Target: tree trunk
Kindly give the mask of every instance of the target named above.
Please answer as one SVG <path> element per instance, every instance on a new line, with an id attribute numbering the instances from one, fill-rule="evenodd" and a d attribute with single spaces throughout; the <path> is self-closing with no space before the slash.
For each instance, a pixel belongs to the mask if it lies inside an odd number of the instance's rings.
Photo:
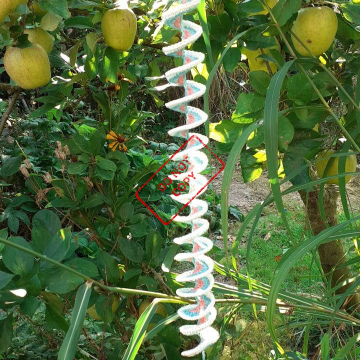
<path id="1" fill-rule="evenodd" d="M 300 195 L 305 206 L 310 225 L 314 235 L 317 235 L 328 227 L 337 225 L 337 205 L 339 194 L 337 186 L 326 186 L 324 193 L 324 206 L 326 218 L 328 225 L 326 224 L 321 215 L 319 205 L 319 189 L 309 192 L 299 191 Z M 351 278 L 351 270 L 349 266 L 341 267 L 348 260 L 341 240 L 334 240 L 318 246 L 318 252 L 322 268 L 327 278 L 331 283 L 332 288 L 345 281 Z M 342 306 L 349 312 L 354 312 L 359 310 L 360 300 L 358 293 L 347 298 Z M 349 283 L 336 290 L 335 294 L 343 294 L 352 283 Z"/>

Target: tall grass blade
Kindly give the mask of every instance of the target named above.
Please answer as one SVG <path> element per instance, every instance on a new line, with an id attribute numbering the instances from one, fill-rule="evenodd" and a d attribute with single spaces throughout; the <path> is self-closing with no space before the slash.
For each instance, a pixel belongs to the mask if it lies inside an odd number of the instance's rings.
<path id="1" fill-rule="evenodd" d="M 230 153 L 225 167 L 223 179 L 222 183 L 221 198 L 221 215 L 222 233 L 223 237 L 225 254 L 228 268 L 230 265 L 229 261 L 228 240 L 228 219 L 229 197 L 229 191 L 235 168 L 238 158 L 248 139 L 250 135 L 256 128 L 260 126 L 260 123 L 254 123 L 247 127 L 235 143 Z"/>
<path id="2" fill-rule="evenodd" d="M 327 229 L 323 231 L 315 237 L 312 237 L 286 252 L 277 269 L 273 278 L 269 295 L 268 306 L 266 314 L 268 327 L 271 335 L 278 347 L 280 351 L 283 351 L 280 345 L 277 341 L 274 324 L 274 317 L 276 304 L 281 286 L 288 274 L 290 270 L 302 256 L 316 248 L 321 244 L 325 243 L 330 241 L 329 236 L 335 235 L 340 239 L 343 235 L 342 231 L 353 222 L 359 220 L 360 216 L 352 218 L 350 221 L 347 221 Z"/>
<path id="3" fill-rule="evenodd" d="M 150 322 L 156 311 L 158 304 L 158 299 L 154 299 L 152 303 L 148 306 L 142 315 L 141 315 L 136 324 L 129 344 L 125 353 L 122 360 L 134 360 L 144 340 L 146 334 L 147 328 Z"/>
<path id="4" fill-rule="evenodd" d="M 58 360 L 73 360 L 75 357 L 80 336 L 84 321 L 89 300 L 92 289 L 92 282 L 87 282 L 78 289 L 73 310 L 69 329 L 61 346 L 58 356 Z"/>
<path id="5" fill-rule="evenodd" d="M 282 199 L 278 174 L 278 118 L 280 94 L 282 85 L 289 70 L 294 63 L 294 61 L 289 61 L 275 74 L 271 80 L 267 93 L 265 104 L 264 121 L 264 126 L 265 144 L 268 167 L 268 175 L 276 205 L 286 228 L 293 242 L 295 243 L 286 217 Z"/>

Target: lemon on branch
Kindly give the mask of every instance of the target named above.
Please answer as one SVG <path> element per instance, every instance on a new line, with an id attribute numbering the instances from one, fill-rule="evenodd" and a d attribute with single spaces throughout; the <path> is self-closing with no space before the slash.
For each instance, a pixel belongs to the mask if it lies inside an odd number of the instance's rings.
<path id="1" fill-rule="evenodd" d="M 103 315 L 101 315 L 97 313 L 95 303 L 94 305 L 90 307 L 87 311 L 91 318 L 92 318 L 99 321 L 103 320 Z M 116 312 L 119 306 L 119 299 L 117 295 L 113 294 L 112 299 L 111 310 L 113 314 Z"/>
<path id="2" fill-rule="evenodd" d="M 118 51 L 126 51 L 130 49 L 134 42 L 137 29 L 137 20 L 135 15 L 133 11 L 128 7 L 126 2 L 122 1 L 120 6 L 120 1 L 115 8 L 107 11 L 104 15 L 102 19 L 101 24 L 102 31 L 106 44 L 114 49 Z"/>
<path id="3" fill-rule="evenodd" d="M 272 47 L 263 49 L 251 50 L 246 49 L 248 48 L 244 48 L 242 52 L 247 57 L 250 71 L 264 71 L 268 73 L 269 73 L 269 70 L 265 60 L 259 56 L 264 55 L 271 55 L 270 50 L 271 49 L 275 49 L 279 51 L 281 50 L 280 45 L 276 39 L 276 45 Z M 277 70 L 279 66 L 273 62 L 269 61 L 268 63 L 269 67 L 274 74 Z"/>
<path id="4" fill-rule="evenodd" d="M 7 48 L 4 58 L 4 66 L 6 71 L 10 77 L 16 84 L 24 89 L 33 89 L 44 86 L 51 80 L 51 72 L 49 58 L 44 48 L 37 44 L 32 44 L 31 46 L 23 48 L 17 47 L 11 47 Z"/>
<path id="5" fill-rule="evenodd" d="M 155 313 L 156 314 L 158 314 L 165 318 L 168 314 L 164 306 L 160 303 L 158 303 Z M 151 301 L 149 300 L 145 300 L 140 304 L 139 311 L 139 315 L 140 317 L 151 304 Z M 147 330 L 149 330 L 153 329 L 156 324 L 152 323 L 151 322 L 148 326 Z"/>
<path id="6" fill-rule="evenodd" d="M 255 13 L 248 14 L 251 16 L 256 15 L 267 15 L 269 11 L 268 10 L 264 5 L 262 5 L 264 9 L 265 10 Z M 279 0 L 266 0 L 267 5 L 271 8 L 269 9 L 271 9 L 277 4 Z"/>
<path id="7" fill-rule="evenodd" d="M 318 175 L 320 178 L 337 175 L 339 174 L 338 166 L 339 164 L 339 157 L 330 157 L 337 152 L 334 150 L 327 150 L 319 153 L 316 159 L 316 163 L 315 163 Z M 345 168 L 345 172 L 356 172 L 357 160 L 356 155 L 347 155 L 346 158 Z M 339 181 L 338 177 L 333 179 L 326 180 L 326 184 L 334 184 L 339 185 Z M 350 174 L 345 177 L 345 183 L 348 183 L 352 177 Z M 330 160 L 332 160 L 327 169 L 326 168 Z"/>
<path id="8" fill-rule="evenodd" d="M 319 7 L 307 8 L 299 10 L 297 18 L 293 25 L 292 31 L 294 35 L 292 33 L 292 40 L 297 52 L 303 56 L 311 57 L 311 54 L 306 49 L 303 44 L 309 49 L 314 56 L 318 56 L 322 54 L 330 48 L 334 40 L 338 26 L 338 20 L 333 10 L 328 7 L 323 6 Z M 295 38 L 299 38 L 300 42 Z"/>

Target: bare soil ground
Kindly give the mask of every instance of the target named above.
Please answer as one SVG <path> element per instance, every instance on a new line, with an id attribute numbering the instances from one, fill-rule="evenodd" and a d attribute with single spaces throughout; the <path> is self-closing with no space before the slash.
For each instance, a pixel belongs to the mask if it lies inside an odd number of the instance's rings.
<path id="1" fill-rule="evenodd" d="M 253 182 L 249 183 L 244 183 L 242 179 L 240 168 L 235 171 L 229 193 L 229 205 L 236 206 L 240 209 L 243 214 L 245 215 L 258 203 L 265 200 L 270 191 L 270 187 L 267 176 L 267 172 L 264 171 L 260 178 Z M 351 210 L 355 213 L 360 213 L 360 175 L 352 179 L 347 185 L 348 199 Z M 294 206 L 298 206 L 302 204 L 300 197 L 296 191 L 295 193 L 288 194 L 283 197 L 284 204 L 289 210 Z M 223 177 L 223 172 L 214 179 L 212 183 L 217 192 L 221 192 L 222 181 Z M 291 186 L 289 183 L 281 186 L 282 192 Z M 339 201 L 339 212 L 342 212 L 342 208 L 341 201 Z M 274 207 L 273 203 L 270 207 Z"/>

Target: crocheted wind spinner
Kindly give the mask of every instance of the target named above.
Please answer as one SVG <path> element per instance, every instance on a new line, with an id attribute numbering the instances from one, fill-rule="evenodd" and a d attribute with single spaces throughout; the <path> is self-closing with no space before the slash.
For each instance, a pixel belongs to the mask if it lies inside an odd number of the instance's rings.
<path id="1" fill-rule="evenodd" d="M 204 61 L 204 54 L 185 49 L 202 35 L 202 27 L 182 18 L 184 14 L 197 8 L 201 0 L 181 0 L 174 3 L 170 9 L 163 14 L 163 23 L 175 29 L 181 31 L 182 39 L 179 43 L 165 47 L 163 50 L 166 55 L 183 59 L 183 65 L 166 72 L 165 77 L 168 81 L 168 86 L 183 86 L 185 91 L 184 97 L 167 103 L 166 107 L 185 115 L 186 119 L 186 125 L 180 126 L 169 131 L 169 135 L 183 138 L 187 140 L 194 136 L 188 143 L 186 147 L 173 158 L 174 162 L 186 160 L 191 164 L 185 173 L 176 176 L 170 176 L 171 180 L 180 181 L 186 179 L 189 173 L 194 173 L 195 179 L 189 177 L 189 192 L 178 196 L 170 195 L 173 199 L 183 204 L 188 203 L 197 193 L 200 189 L 204 188 L 197 196 L 206 191 L 207 178 L 200 174 L 208 166 L 208 157 L 200 151 L 209 140 L 206 136 L 189 132 L 207 121 L 208 116 L 203 110 L 187 105 L 192 101 L 204 95 L 206 87 L 199 83 L 187 79 L 186 75 L 193 68 Z M 212 288 L 214 284 L 214 279 L 212 273 L 214 265 L 212 259 L 204 255 L 212 249 L 213 244 L 211 240 L 203 236 L 209 229 L 209 222 L 202 218 L 208 208 L 207 202 L 196 198 L 189 203 L 190 211 L 189 216 L 178 216 L 174 221 L 190 224 L 192 229 L 191 233 L 173 240 L 178 245 L 189 244 L 193 246 L 191 253 L 181 253 L 176 255 L 174 260 L 192 262 L 194 266 L 193 270 L 185 272 L 177 276 L 176 281 L 194 283 L 194 287 L 182 288 L 177 290 L 178 295 L 185 298 L 194 298 L 196 303 L 182 307 L 177 311 L 181 318 L 188 321 L 196 321 L 196 324 L 188 324 L 180 327 L 180 331 L 183 335 L 190 336 L 199 335 L 200 343 L 193 349 L 182 352 L 182 356 L 191 357 L 201 353 L 208 347 L 218 341 L 219 337 L 218 331 L 211 327 L 216 318 L 215 299 L 212 293 Z"/>

